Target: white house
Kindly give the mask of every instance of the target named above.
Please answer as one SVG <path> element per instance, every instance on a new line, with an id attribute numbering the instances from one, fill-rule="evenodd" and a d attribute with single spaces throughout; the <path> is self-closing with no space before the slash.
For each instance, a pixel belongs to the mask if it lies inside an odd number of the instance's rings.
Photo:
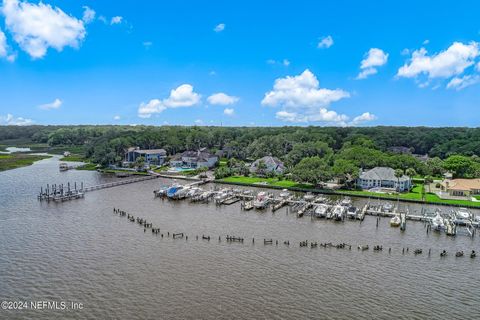
<path id="1" fill-rule="evenodd" d="M 264 172 L 273 172 L 277 174 L 280 174 L 284 172 L 285 168 L 283 162 L 278 159 L 278 158 L 270 156 L 266 156 L 253 162 L 250 167 L 250 172 L 255 173 L 257 173 L 260 162 L 264 163 L 266 167 Z"/>
<path id="2" fill-rule="evenodd" d="M 376 167 L 372 169 L 361 173 L 359 178 L 357 180 L 357 186 L 363 189 L 380 188 L 389 188 L 401 191 L 407 191 L 411 189 L 411 178 L 405 175 L 399 178 L 395 177 L 395 170 L 391 168 L 387 167 Z"/>
<path id="3" fill-rule="evenodd" d="M 175 167 L 190 168 L 195 169 L 203 167 L 212 168 L 215 166 L 218 161 L 218 156 L 214 155 L 210 153 L 204 149 L 197 151 L 186 151 L 181 154 L 175 155 L 170 161 L 170 166 Z"/>

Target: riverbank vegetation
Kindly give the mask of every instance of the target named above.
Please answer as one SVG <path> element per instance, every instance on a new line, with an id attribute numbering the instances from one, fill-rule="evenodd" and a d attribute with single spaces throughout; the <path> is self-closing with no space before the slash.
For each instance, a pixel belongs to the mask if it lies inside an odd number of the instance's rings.
<path id="1" fill-rule="evenodd" d="M 219 167 L 218 177 L 249 174 L 239 163 L 247 164 L 266 155 L 271 155 L 283 161 L 286 168 L 284 174 L 298 183 L 317 184 L 333 178 L 347 184 L 355 179 L 361 169 L 368 169 L 377 166 L 386 166 L 405 171 L 409 169 L 422 178 L 429 176 L 441 176 L 448 171 L 453 173 L 454 177 L 480 177 L 480 129 L 476 128 L 379 127 L 345 127 L 201 127 L 163 126 L 159 127 L 145 126 L 28 126 L 24 127 L 2 126 L 0 130 L 0 145 L 30 146 L 35 151 L 43 150 L 55 153 L 67 151 L 80 156 L 93 163 L 103 166 L 120 163 L 123 159 L 125 150 L 133 145 L 144 149 L 163 148 L 171 155 L 187 150 L 195 150 L 204 147 L 229 159 L 227 165 Z M 237 163 L 229 164 L 231 159 L 236 159 Z"/>
<path id="2" fill-rule="evenodd" d="M 18 153 L 13 153 L 11 154 L 0 154 L 0 171 L 3 171 L 23 167 L 28 166 L 34 163 L 34 162 L 48 158 L 51 156 L 39 155 L 34 155 Z"/>

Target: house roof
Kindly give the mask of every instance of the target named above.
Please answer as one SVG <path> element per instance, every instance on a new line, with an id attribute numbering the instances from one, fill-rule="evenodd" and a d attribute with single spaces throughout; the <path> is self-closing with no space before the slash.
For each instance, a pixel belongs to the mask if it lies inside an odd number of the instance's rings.
<path id="1" fill-rule="evenodd" d="M 395 175 L 395 170 L 391 168 L 387 167 L 376 167 L 372 169 L 365 172 L 361 172 L 360 179 L 369 180 L 380 180 L 397 181 L 398 179 Z M 398 180 L 403 181 L 407 181 L 410 179 L 408 176 L 404 175 Z"/>
<path id="2" fill-rule="evenodd" d="M 148 150 L 137 150 L 137 152 L 144 154 L 166 154 L 166 150 L 162 149 L 150 149 Z"/>
<path id="3" fill-rule="evenodd" d="M 270 156 L 265 156 L 265 157 L 258 159 L 252 163 L 251 167 L 257 167 L 260 161 L 262 161 L 268 166 L 272 166 L 279 167 L 283 168 L 284 166 L 283 162 L 278 159 L 278 158 Z"/>
<path id="4" fill-rule="evenodd" d="M 193 158 L 198 162 L 208 162 L 209 159 L 214 158 L 218 158 L 218 156 L 212 154 L 206 151 L 186 151 L 182 153 L 174 155 L 171 160 L 175 161 L 179 161 L 184 157 Z"/>
<path id="5" fill-rule="evenodd" d="M 460 191 L 476 189 L 474 190 L 480 190 L 480 179 L 454 179 L 452 180 L 448 180 L 445 182 L 447 186 L 447 189 L 452 190 L 462 190 Z"/>
<path id="6" fill-rule="evenodd" d="M 131 147 L 127 149 L 127 152 L 136 152 L 140 154 L 162 154 L 166 155 L 166 150 L 162 149 L 140 149 L 137 147 Z"/>

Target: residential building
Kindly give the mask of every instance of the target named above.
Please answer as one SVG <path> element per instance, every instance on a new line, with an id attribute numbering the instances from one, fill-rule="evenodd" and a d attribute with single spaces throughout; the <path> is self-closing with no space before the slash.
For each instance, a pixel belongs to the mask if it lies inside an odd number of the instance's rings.
<path id="1" fill-rule="evenodd" d="M 285 167 L 282 161 L 275 157 L 269 156 L 265 156 L 264 158 L 258 159 L 251 164 L 250 167 L 250 172 L 255 173 L 259 172 L 258 171 L 259 164 L 262 162 L 264 163 L 266 167 L 265 169 L 265 173 L 269 172 L 273 172 L 277 174 L 281 174 L 285 171 Z"/>
<path id="2" fill-rule="evenodd" d="M 399 178 L 395 177 L 395 170 L 391 168 L 387 167 L 376 167 L 372 169 L 367 171 L 361 172 L 360 176 L 357 180 L 357 186 L 363 189 L 382 188 L 387 188 L 402 191 L 409 191 L 412 185 L 410 177 L 405 175 Z"/>
<path id="3" fill-rule="evenodd" d="M 124 162 L 128 163 L 132 163 L 136 161 L 139 157 L 143 157 L 145 161 L 145 164 L 152 165 L 161 165 L 165 163 L 167 156 L 167 152 L 163 149 L 153 149 L 143 150 L 138 147 L 130 147 L 125 154 Z"/>
<path id="4" fill-rule="evenodd" d="M 180 154 L 175 155 L 170 161 L 170 166 L 175 167 L 190 168 L 195 169 L 203 167 L 210 168 L 214 167 L 218 161 L 218 156 L 212 154 L 204 149 L 196 151 L 186 151 Z"/>
<path id="5" fill-rule="evenodd" d="M 447 192 L 451 196 L 456 196 L 467 197 L 475 195 L 480 195 L 480 179 L 445 179 L 441 184 L 441 188 L 443 192 Z"/>

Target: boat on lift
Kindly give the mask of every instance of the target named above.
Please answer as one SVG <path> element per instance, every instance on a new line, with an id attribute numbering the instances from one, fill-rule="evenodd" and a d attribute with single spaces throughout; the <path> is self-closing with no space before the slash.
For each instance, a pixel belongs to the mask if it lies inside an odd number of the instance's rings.
<path id="1" fill-rule="evenodd" d="M 264 209 L 267 207 L 269 200 L 267 193 L 263 191 L 262 191 L 258 193 L 256 198 L 253 203 L 253 206 L 257 209 Z"/>
<path id="2" fill-rule="evenodd" d="M 307 201 L 313 201 L 315 199 L 315 195 L 310 192 L 307 192 L 303 197 L 304 200 Z"/>
<path id="3" fill-rule="evenodd" d="M 347 210 L 345 206 L 340 204 L 337 204 L 332 210 L 332 218 L 336 221 L 343 221 L 346 210 Z"/>
<path id="4" fill-rule="evenodd" d="M 347 210 L 347 218 L 352 219 L 356 219 L 358 211 L 358 208 L 353 206 L 350 206 Z"/>
<path id="5" fill-rule="evenodd" d="M 286 189 L 284 189 L 279 193 L 279 197 L 283 199 L 287 199 L 291 197 L 291 193 Z"/>
<path id="6" fill-rule="evenodd" d="M 440 231 L 444 229 L 445 227 L 444 220 L 440 213 L 440 212 L 437 211 L 436 215 L 431 220 L 431 225 L 433 230 L 436 231 Z"/>
<path id="7" fill-rule="evenodd" d="M 214 200 L 217 203 L 221 203 L 228 198 L 231 194 L 232 193 L 230 189 L 222 189 L 215 195 Z"/>
<path id="8" fill-rule="evenodd" d="M 346 197 L 342 199 L 340 203 L 340 205 L 347 207 L 350 207 L 352 203 L 352 201 L 350 197 Z"/>
<path id="9" fill-rule="evenodd" d="M 178 185 L 173 185 L 167 189 L 166 194 L 169 199 L 174 199 L 177 193 L 185 188 L 184 187 L 183 185 L 180 185 L 176 184 Z"/>
<path id="10" fill-rule="evenodd" d="M 192 198 L 202 193 L 204 191 L 201 188 L 197 187 L 191 187 L 186 194 L 185 198 Z"/>
<path id="11" fill-rule="evenodd" d="M 459 209 L 455 211 L 455 216 L 454 223 L 457 225 L 465 225 L 471 222 L 471 213 L 465 208 L 459 208 Z"/>
<path id="12" fill-rule="evenodd" d="M 400 227 L 401 223 L 401 218 L 399 214 L 396 214 L 395 216 L 390 219 L 390 226 L 393 227 Z"/>
<path id="13" fill-rule="evenodd" d="M 317 205 L 314 211 L 314 213 L 315 217 L 320 218 L 326 218 L 329 210 L 329 206 L 326 204 L 322 203 L 318 205 Z"/>
<path id="14" fill-rule="evenodd" d="M 392 211 L 394 207 L 393 204 L 389 203 L 385 203 L 384 205 L 383 203 L 383 208 L 384 212 L 390 212 Z"/>

